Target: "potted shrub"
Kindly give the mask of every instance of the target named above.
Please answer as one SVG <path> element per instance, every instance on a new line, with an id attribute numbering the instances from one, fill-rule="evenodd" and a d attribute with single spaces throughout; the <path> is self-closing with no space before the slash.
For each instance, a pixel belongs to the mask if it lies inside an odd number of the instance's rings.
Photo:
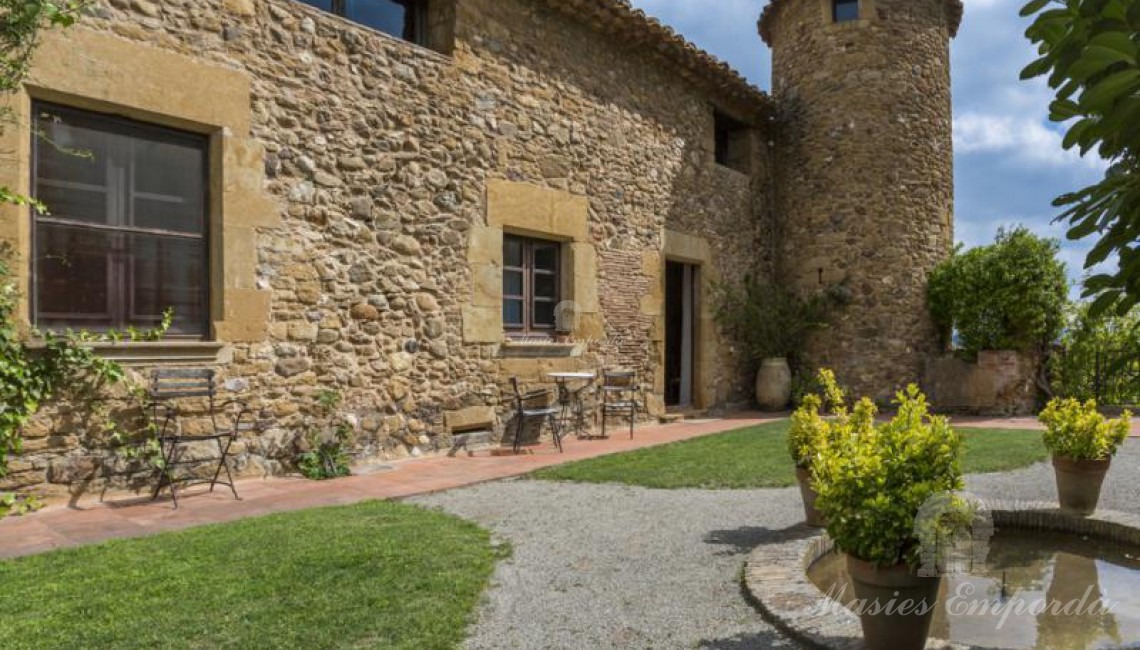
<path id="1" fill-rule="evenodd" d="M 874 425 L 875 406 L 864 397 L 855 408 L 862 420 L 859 427 L 848 427 L 848 435 L 831 435 L 828 444 L 820 448 L 812 466 L 818 497 L 816 504 L 827 520 L 827 530 L 836 547 L 846 554 L 848 570 L 856 597 L 864 604 L 860 616 L 865 639 L 870 650 L 916 650 L 925 647 L 941 578 L 919 576 L 923 549 L 915 518 L 928 499 L 960 489 L 963 483 L 959 460 L 961 442 L 944 417 L 930 416 L 925 396 L 913 385 L 897 395 L 898 413 L 889 423 Z"/>
<path id="2" fill-rule="evenodd" d="M 855 417 L 851 417 L 846 407 L 844 393 L 837 383 L 834 372 L 829 369 L 821 369 L 812 381 L 819 392 L 805 392 L 798 400 L 799 405 L 792 415 L 787 441 L 790 456 L 795 464 L 795 470 L 805 512 L 805 521 L 809 526 L 820 527 L 825 526 L 825 519 L 815 506 L 817 494 L 812 479 L 812 463 L 822 448 L 830 443 L 833 437 L 852 435 L 852 431 L 870 425 L 873 421 L 873 413 L 867 414 L 864 409 L 857 409 Z M 820 413 L 825 406 L 834 417 L 827 421 Z"/>
<path id="3" fill-rule="evenodd" d="M 804 299 L 779 286 L 749 275 L 738 285 L 718 285 L 714 290 L 715 319 L 737 341 L 744 347 L 744 352 L 752 359 L 760 363 L 756 381 L 756 397 L 761 408 L 770 411 L 784 410 L 791 398 L 792 380 L 789 358 L 801 350 L 808 334 L 823 325 L 824 298 L 820 296 Z"/>
<path id="4" fill-rule="evenodd" d="M 1096 509 L 1103 481 L 1113 457 L 1129 434 L 1131 412 L 1125 411 L 1119 419 L 1110 420 L 1098 412 L 1094 399 L 1082 403 L 1072 398 L 1051 400 L 1039 416 L 1039 420 L 1046 428 L 1043 437 L 1045 445 L 1052 454 L 1059 500 L 1062 510 L 1083 517 L 1091 515 Z"/>

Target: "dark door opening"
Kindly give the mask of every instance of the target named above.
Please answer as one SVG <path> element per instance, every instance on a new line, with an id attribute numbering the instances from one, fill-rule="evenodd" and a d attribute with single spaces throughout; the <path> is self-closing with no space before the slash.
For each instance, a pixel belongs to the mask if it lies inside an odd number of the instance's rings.
<path id="1" fill-rule="evenodd" d="M 668 407 L 686 408 L 693 406 L 695 353 L 696 280 L 698 272 L 697 266 L 674 262 L 667 262 L 665 284 L 665 317 L 666 321 L 665 342 L 665 402 Z"/>

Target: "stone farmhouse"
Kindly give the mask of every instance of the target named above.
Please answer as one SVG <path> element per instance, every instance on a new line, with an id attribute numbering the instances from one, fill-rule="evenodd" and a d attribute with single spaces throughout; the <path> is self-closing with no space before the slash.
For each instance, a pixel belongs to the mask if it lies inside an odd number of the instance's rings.
<path id="1" fill-rule="evenodd" d="M 12 106 L 21 124 L 0 135 L 0 185 L 28 189 L 52 208 L 48 216 L 5 205 L 0 237 L 14 255 L 27 323 L 42 329 L 148 327 L 172 306 L 175 324 L 164 340 L 104 346 L 143 378 L 156 365 L 209 366 L 256 407 L 261 431 L 242 443 L 238 466 L 246 472 L 280 472 L 322 389 L 340 391 L 362 455 L 392 458 L 444 450 L 455 432 L 500 421 L 508 414 L 511 376 L 533 385 L 558 370 L 634 369 L 647 388 L 650 413 L 747 405 L 757 360 L 744 358 L 713 321 L 710 288 L 755 273 L 807 293 L 839 287 L 851 300 L 810 346 L 808 361 L 831 366 L 856 390 L 879 396 L 917 377 L 939 344 L 925 307 L 925 275 L 949 252 L 952 240 L 952 161 L 949 45 L 962 17 L 961 0 L 771 0 L 758 26 L 774 57 L 771 95 L 622 0 L 105 0 L 75 27 L 46 34 L 29 81 Z M 26 450 L 0 488 L 76 483 L 96 476 L 107 452 L 91 446 L 63 406 L 28 428 Z"/>

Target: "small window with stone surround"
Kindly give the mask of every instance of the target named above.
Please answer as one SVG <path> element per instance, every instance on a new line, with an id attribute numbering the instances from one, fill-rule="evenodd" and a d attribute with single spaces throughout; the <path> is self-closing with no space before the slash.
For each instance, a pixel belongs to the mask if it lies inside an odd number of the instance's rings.
<path id="1" fill-rule="evenodd" d="M 503 240 L 503 324 L 508 334 L 514 336 L 549 336 L 555 333 L 557 322 L 557 310 L 561 293 L 561 242 L 507 234 Z"/>
<path id="2" fill-rule="evenodd" d="M 860 0 L 832 0 L 832 18 L 835 23 L 848 22 L 860 19 Z"/>
<path id="3" fill-rule="evenodd" d="M 422 46 L 446 52 L 449 48 L 445 46 L 439 25 L 432 24 L 442 22 L 444 17 L 442 11 L 435 11 L 437 3 L 440 10 L 449 0 L 397 0 L 298 0 L 303 3 L 334 14 L 389 35 Z"/>
<path id="4" fill-rule="evenodd" d="M 743 173 L 750 173 L 751 145 L 751 133 L 748 126 L 719 111 L 714 111 L 714 157 L 716 163 Z"/>

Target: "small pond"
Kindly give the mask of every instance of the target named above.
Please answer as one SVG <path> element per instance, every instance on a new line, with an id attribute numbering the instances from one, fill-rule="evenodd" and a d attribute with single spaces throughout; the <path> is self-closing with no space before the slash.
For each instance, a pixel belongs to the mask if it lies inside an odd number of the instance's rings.
<path id="1" fill-rule="evenodd" d="M 999 531 L 991 540 L 985 567 L 965 575 L 944 578 L 931 632 L 933 637 L 972 646 L 1024 650 L 1090 650 L 1140 647 L 1140 548 L 1125 547 L 1075 535 L 1011 530 Z M 821 591 L 835 595 L 846 606 L 855 598 L 846 573 L 843 557 L 831 552 L 813 564 L 807 576 Z"/>

